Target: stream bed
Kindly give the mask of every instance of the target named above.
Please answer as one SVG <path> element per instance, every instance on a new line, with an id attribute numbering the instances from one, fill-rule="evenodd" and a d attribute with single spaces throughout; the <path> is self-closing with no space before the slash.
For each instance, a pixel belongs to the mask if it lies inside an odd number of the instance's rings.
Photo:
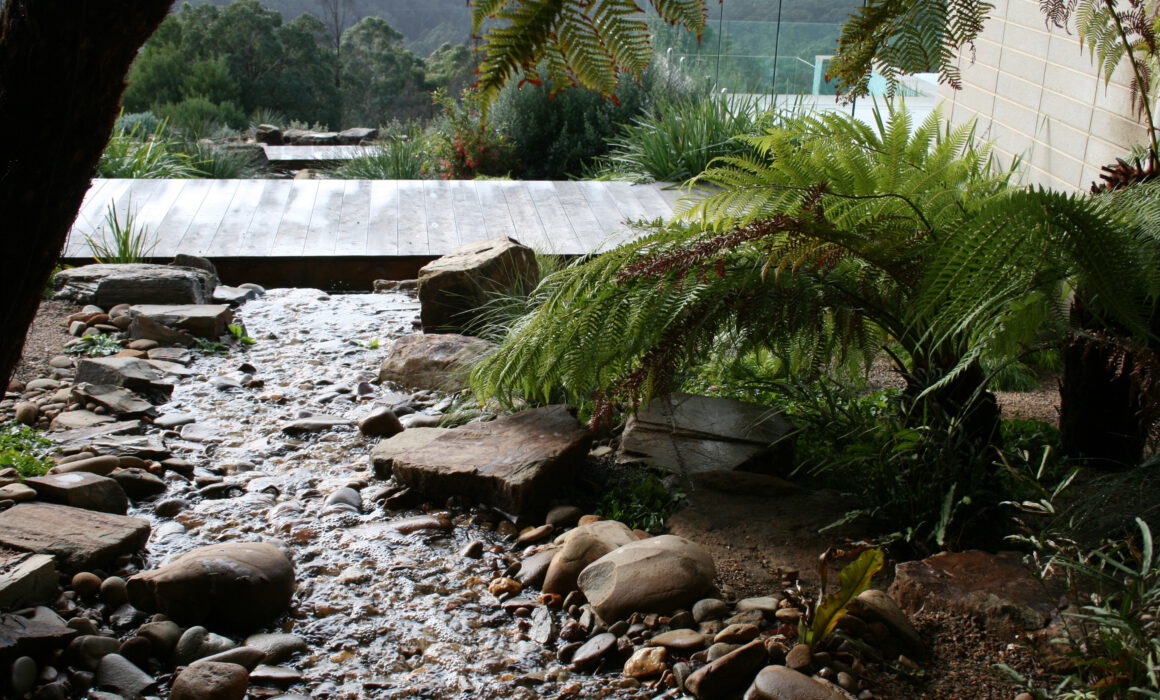
<path id="1" fill-rule="evenodd" d="M 375 479 L 367 455 L 376 440 L 362 436 L 354 426 L 339 427 L 313 435 L 290 437 L 280 427 L 311 412 L 358 420 L 377 403 L 409 400 L 417 411 L 436 413 L 449 402 L 439 395 L 401 393 L 376 383 L 378 368 L 393 339 L 412 331 L 419 307 L 414 297 L 403 294 L 329 294 L 313 289 L 275 289 L 237 310 L 254 345 L 224 354 L 197 353 L 189 376 L 178 379 L 170 402 L 159 407 L 163 415 L 184 414 L 195 421 L 167 434 L 167 447 L 195 466 L 194 483 L 173 482 L 161 499 L 186 498 L 191 504 L 172 518 L 157 517 L 150 502 L 134 508 L 130 514 L 150 518 L 154 528 L 145 557 L 150 568 L 197 547 L 219 542 L 264 540 L 279 543 L 292 555 L 299 583 L 293 606 L 277 629 L 304 637 L 311 649 L 290 663 L 304 678 L 290 690 L 319 698 L 418 698 L 649 697 L 636 681 L 618 676 L 592 677 L 573 674 L 552 652 L 524 635 L 528 621 L 511 617 L 486 587 L 516 560 L 511 539 L 496 532 L 500 519 L 486 508 L 443 508 L 442 502 L 416 510 L 390 511 L 370 495 L 384 483 Z M 391 523 L 417 514 L 445 518 L 452 527 L 404 532 Z M 361 504 L 326 503 L 327 496 L 349 485 L 362 494 Z M 458 553 L 475 540 L 483 543 L 483 555 L 476 560 Z"/>

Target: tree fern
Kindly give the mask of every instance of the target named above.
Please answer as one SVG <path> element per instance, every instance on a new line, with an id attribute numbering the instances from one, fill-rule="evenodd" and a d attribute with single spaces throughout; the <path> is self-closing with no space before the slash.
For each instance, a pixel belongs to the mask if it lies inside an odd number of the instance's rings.
<path id="1" fill-rule="evenodd" d="M 492 23 L 484 35 L 486 54 L 479 67 L 477 89 L 489 101 L 508 80 L 519 73 L 538 81 L 542 64 L 556 89 L 572 84 L 594 89 L 609 97 L 614 97 L 620 71 L 639 75 L 649 63 L 652 51 L 644 8 L 634 0 L 480 0 L 473 4 L 473 30 L 478 34 L 487 23 Z M 707 14 L 703 0 L 652 0 L 650 4 L 663 20 L 701 34 Z"/>
<path id="2" fill-rule="evenodd" d="M 948 415 L 962 409 L 985 389 L 978 362 L 983 352 L 1009 351 L 1035 332 L 1033 306 L 1056 298 L 1058 285 L 1081 264 L 1098 273 L 1091 278 L 1112 305 L 1130 304 L 1129 294 L 1117 289 L 1116 277 L 1136 275 L 1117 213 L 1080 197 L 1010 187 L 1010 171 L 996 170 L 987 148 L 973 148 L 971 126 L 943 128 L 936 113 L 912 129 L 908 112 L 893 108 L 871 128 L 837 112 L 790 117 L 763 136 L 746 138 L 751 154 L 722 159 L 698 180 L 721 189 L 687 201 L 683 222 L 661 226 L 642 238 L 549 277 L 536 292 L 538 307 L 514 325 L 498 350 L 475 369 L 472 384 L 481 395 L 586 401 L 595 396 L 605 410 L 614 403 L 629 407 L 653 391 L 665 388 L 682 367 L 723 352 L 763 348 L 802 368 L 818 371 L 837 362 L 861 363 L 887 347 L 911 385 L 911 400 L 930 402 Z"/>

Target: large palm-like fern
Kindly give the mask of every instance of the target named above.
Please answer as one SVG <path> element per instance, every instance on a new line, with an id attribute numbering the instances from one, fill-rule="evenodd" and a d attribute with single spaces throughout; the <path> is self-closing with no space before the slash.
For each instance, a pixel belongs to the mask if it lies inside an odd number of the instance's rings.
<path id="1" fill-rule="evenodd" d="M 983 350 L 1011 348 L 1035 328 L 1035 313 L 1070 270 L 1069 259 L 1080 256 L 1097 259 L 1105 273 L 1096 283 L 1115 297 L 1115 276 L 1133 274 L 1111 217 L 1075 196 L 1010 188 L 1010 171 L 996 172 L 986 149 L 972 148 L 970 126 L 944 131 L 935 113 L 912 131 L 910 115 L 900 107 L 871 127 L 838 113 L 790 117 L 766 135 L 747 139 L 756 155 L 725 159 L 700 179 L 723 189 L 688 206 L 688 223 L 661 226 L 650 235 L 548 278 L 537 291 L 538 308 L 515 324 L 498 350 L 476 368 L 472 381 L 478 393 L 510 399 L 520 396 L 585 400 L 595 395 L 606 408 L 614 401 L 629 405 L 664 386 L 680 366 L 724 350 L 763 347 L 802 358 L 806 367 L 822 368 L 837 359 L 858 360 L 885 348 L 908 378 L 914 397 L 954 414 L 977 404 L 983 380 L 976 363 Z"/>
<path id="2" fill-rule="evenodd" d="M 493 22 L 484 35 L 488 52 L 478 68 L 479 77 L 476 88 L 489 101 L 510 78 L 521 73 L 533 80 L 538 80 L 540 65 L 546 66 L 545 71 L 553 86 L 583 85 L 610 97 L 615 95 L 620 71 L 639 76 L 651 59 L 652 51 L 644 10 L 635 0 L 477 0 L 473 4 L 473 31 L 478 35 L 487 22 Z M 703 0 L 649 0 L 648 4 L 665 20 L 701 34 L 707 14 Z"/>
<path id="3" fill-rule="evenodd" d="M 706 0 L 649 0 L 643 4 L 635 0 L 474 0 L 473 5 L 473 29 L 477 35 L 490 23 L 484 36 L 486 56 L 480 66 L 477 87 L 488 100 L 514 75 L 538 76 L 542 64 L 555 87 L 578 84 L 612 97 L 617 84 L 617 72 L 624 71 L 637 76 L 651 60 L 651 47 L 644 14 L 650 7 L 664 20 L 695 32 L 699 38 L 707 17 Z M 954 60 L 960 48 L 972 45 L 993 5 L 983 0 L 868 0 L 844 25 L 831 75 L 844 95 L 866 94 L 872 68 L 877 67 L 892 83 L 900 74 L 931 71 L 940 73 L 943 80 L 957 87 L 960 79 Z"/>

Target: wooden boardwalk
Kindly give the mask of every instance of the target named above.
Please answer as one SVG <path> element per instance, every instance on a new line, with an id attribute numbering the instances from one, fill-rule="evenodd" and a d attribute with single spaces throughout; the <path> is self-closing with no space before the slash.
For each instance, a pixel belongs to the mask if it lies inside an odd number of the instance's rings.
<path id="1" fill-rule="evenodd" d="M 126 213 L 132 210 L 136 225 L 145 227 L 157 241 L 151 257 L 163 259 L 180 252 L 212 258 L 438 257 L 467 242 L 506 235 L 545 253 L 580 255 L 609 249 L 629 236 L 624 221 L 670 216 L 679 192 L 659 185 L 636 185 L 624 182 L 510 181 L 232 180 L 150 180 L 94 179 L 69 237 L 63 257 L 74 260 L 92 255 L 84 234 L 102 237 L 108 206 L 114 205 L 123 223 Z"/>
<path id="2" fill-rule="evenodd" d="M 373 146 L 359 146 L 355 145 L 337 146 L 281 146 L 263 145 L 263 150 L 267 159 L 271 164 L 278 165 L 287 162 L 332 162 L 350 160 L 375 153 L 378 149 Z"/>

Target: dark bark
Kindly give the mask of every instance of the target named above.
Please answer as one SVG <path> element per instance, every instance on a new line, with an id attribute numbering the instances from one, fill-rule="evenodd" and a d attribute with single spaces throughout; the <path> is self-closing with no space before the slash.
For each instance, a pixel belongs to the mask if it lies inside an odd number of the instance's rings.
<path id="1" fill-rule="evenodd" d="M 8 0 L 0 12 L 0 161 L 0 210 L 3 214 L 5 263 L 0 279 L 0 376 L 5 387 L 21 354 L 25 336 L 38 307 L 41 293 L 59 256 L 117 116 L 126 74 L 139 48 L 163 20 L 174 0 Z"/>
<path id="2" fill-rule="evenodd" d="M 1063 451 L 1070 457 L 1080 459 L 1090 466 L 1105 469 L 1120 469 L 1138 464 L 1142 458 L 1147 437 L 1148 421 L 1134 374 L 1136 359 L 1130 351 L 1112 340 L 1125 334 L 1119 329 L 1109 327 L 1085 307 L 1083 293 L 1078 293 L 1071 310 L 1071 319 L 1073 327 L 1085 330 L 1086 336 L 1076 335 L 1064 350 L 1060 425 Z M 1109 339 L 1102 342 L 1094 338 L 1105 336 Z"/>
<path id="3" fill-rule="evenodd" d="M 1000 436 L 1001 414 L 994 394 L 986 390 L 986 373 L 977 362 L 969 365 L 950 382 L 915 402 L 915 418 L 924 424 L 928 424 L 932 421 L 956 422 L 967 444 L 977 447 L 985 447 L 996 443 Z M 906 393 L 913 399 L 928 387 L 931 378 L 920 373 L 909 377 Z"/>

